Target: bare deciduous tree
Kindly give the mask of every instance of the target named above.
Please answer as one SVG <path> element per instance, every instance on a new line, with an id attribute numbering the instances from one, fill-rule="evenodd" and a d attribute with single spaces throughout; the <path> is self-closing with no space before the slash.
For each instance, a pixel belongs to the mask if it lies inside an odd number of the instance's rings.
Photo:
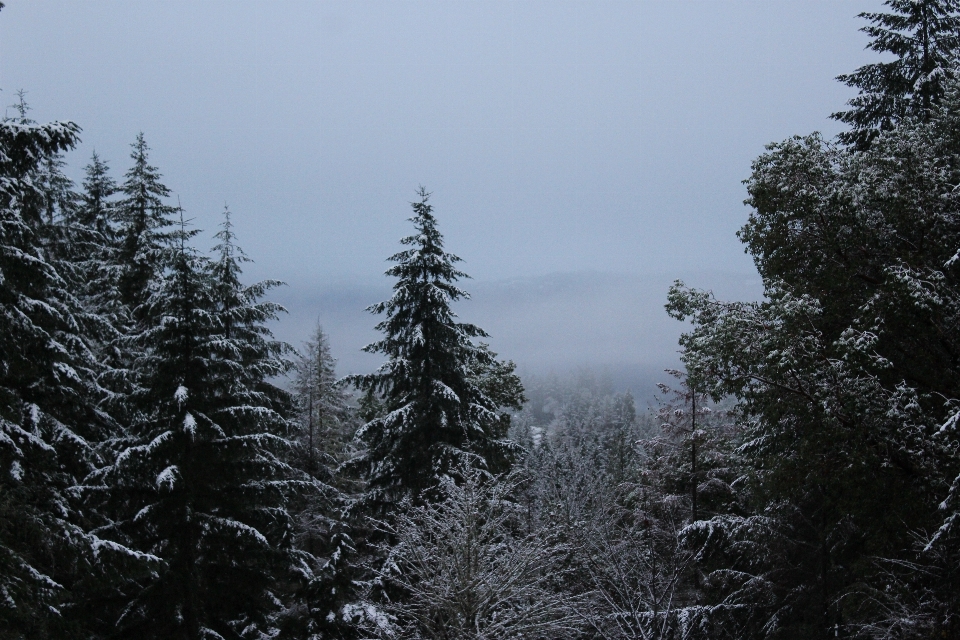
<path id="1" fill-rule="evenodd" d="M 441 640 L 529 640 L 574 637 L 579 623 L 575 612 L 577 603 L 559 588 L 562 577 L 556 562 L 563 547 L 542 536 L 521 534 L 519 507 L 508 497 L 518 487 L 517 475 L 499 479 L 472 466 L 464 459 L 455 471 L 456 479 L 447 475 L 441 479 L 439 489 L 442 501 L 414 506 L 408 503 L 391 524 L 381 524 L 383 531 L 396 541 L 378 575 L 386 589 L 405 596 L 381 606 L 391 621 L 387 626 L 380 617 L 367 630 L 381 637 Z"/>

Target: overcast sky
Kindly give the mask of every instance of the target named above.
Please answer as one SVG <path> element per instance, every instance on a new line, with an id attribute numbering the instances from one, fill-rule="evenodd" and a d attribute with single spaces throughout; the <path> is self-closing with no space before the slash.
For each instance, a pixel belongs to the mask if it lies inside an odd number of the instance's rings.
<path id="1" fill-rule="evenodd" d="M 83 144 L 69 159 L 75 177 L 95 148 L 120 178 L 128 166 L 129 144 L 141 129 L 153 150 L 152 159 L 197 225 L 212 235 L 225 202 L 232 207 L 242 247 L 256 260 L 248 275 L 283 279 L 303 295 L 341 283 L 378 281 L 399 238 L 408 232 L 409 204 L 419 183 L 430 189 L 448 249 L 466 259 L 465 270 L 480 282 L 575 272 L 631 274 L 753 271 L 734 233 L 747 219 L 742 181 L 765 143 L 817 130 L 833 135 L 840 127 L 826 117 L 853 94 L 833 78 L 873 59 L 856 13 L 879 7 L 876 1 L 807 0 L 609 1 L 405 1 L 377 2 L 9 0 L 0 15 L 0 98 L 10 105 L 23 88 L 37 120 L 72 119 L 83 127 Z"/>

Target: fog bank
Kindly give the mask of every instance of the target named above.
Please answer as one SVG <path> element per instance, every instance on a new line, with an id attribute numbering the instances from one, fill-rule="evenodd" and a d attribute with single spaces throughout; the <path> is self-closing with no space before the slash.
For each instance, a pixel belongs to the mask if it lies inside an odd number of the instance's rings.
<path id="1" fill-rule="evenodd" d="M 639 398 L 647 398 L 655 391 L 654 384 L 667 379 L 662 370 L 680 366 L 677 342 L 684 325 L 668 317 L 664 310 L 669 285 L 677 278 L 694 287 L 713 290 L 720 299 L 757 300 L 763 295 L 759 275 L 733 272 L 632 275 L 580 271 L 494 281 L 462 281 L 462 285 L 472 296 L 454 306 L 462 321 L 474 323 L 490 333 L 489 344 L 503 358 L 515 361 L 521 374 L 564 375 L 585 366 L 610 377 L 616 390 L 630 390 Z M 362 347 L 380 337 L 374 328 L 379 319 L 364 308 L 389 296 L 392 283 L 386 276 L 381 282 L 346 282 L 318 285 L 308 290 L 279 289 L 273 297 L 290 311 L 274 328 L 276 336 L 299 347 L 318 320 L 329 335 L 339 374 L 371 372 L 381 361 L 380 356 L 361 352 Z"/>

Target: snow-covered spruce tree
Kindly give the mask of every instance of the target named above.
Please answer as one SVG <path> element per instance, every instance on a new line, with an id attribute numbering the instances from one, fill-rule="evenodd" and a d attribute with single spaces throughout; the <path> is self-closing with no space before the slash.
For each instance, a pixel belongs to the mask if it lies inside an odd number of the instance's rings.
<path id="1" fill-rule="evenodd" d="M 83 203 L 79 209 L 86 222 L 102 225 L 107 235 L 101 238 L 101 250 L 88 261 L 90 275 L 84 291 L 89 305 L 110 322 L 98 344 L 98 351 L 105 366 L 104 386 L 111 390 L 106 407 L 122 421 L 128 423 L 132 420 L 135 402 L 130 398 L 138 384 L 135 363 L 143 354 L 136 336 L 159 320 L 149 316 L 148 299 L 172 261 L 173 215 L 176 209 L 164 203 L 171 191 L 160 182 L 161 174 L 148 160 L 149 149 L 141 132 L 132 146 L 131 157 L 133 164 L 116 194 L 119 198 L 104 204 L 104 193 L 113 187 L 108 178 L 100 174 L 101 167 L 92 166 Z M 100 220 L 93 218 L 89 206 L 102 207 Z"/>
<path id="2" fill-rule="evenodd" d="M 850 110 L 832 114 L 834 118 L 852 126 L 851 130 L 838 135 L 841 141 L 865 150 L 880 132 L 892 129 L 899 121 L 907 117 L 925 118 L 944 95 L 946 84 L 955 75 L 960 51 L 960 3 L 956 0 L 885 0 L 890 12 L 866 12 L 858 15 L 872 23 L 861 29 L 872 38 L 869 48 L 880 53 L 894 54 L 895 60 L 864 65 L 852 73 L 839 76 L 838 80 L 861 91 L 849 102 Z"/>
<path id="3" fill-rule="evenodd" d="M 384 414 L 368 422 L 356 434 L 366 448 L 351 464 L 360 469 L 369 484 L 365 503 L 387 505 L 431 487 L 449 465 L 455 462 L 462 451 L 469 451 L 492 472 L 505 470 L 516 448 L 505 437 L 508 426 L 498 404 L 517 404 L 508 396 L 520 388 L 519 383 L 498 386 L 508 394 L 495 400 L 486 394 L 478 374 L 486 367 L 492 367 L 493 353 L 474 344 L 471 339 L 486 336 L 483 330 L 471 324 L 457 322 L 450 303 L 470 296 L 454 284 L 467 275 L 455 268 L 460 258 L 445 251 L 428 198 L 429 194 L 421 187 L 418 202 L 413 203 L 415 234 L 400 240 L 410 247 L 389 258 L 396 263 L 385 274 L 397 278 L 391 299 L 368 307 L 371 312 L 388 316 L 376 326 L 384 338 L 364 348 L 367 352 L 384 354 L 389 359 L 376 373 L 349 377 L 349 381 L 363 391 L 373 390 L 383 396 Z"/>
<path id="4" fill-rule="evenodd" d="M 296 552 L 291 549 L 292 523 L 285 506 L 292 492 L 313 489 L 314 482 L 298 476 L 282 459 L 290 444 L 284 437 L 289 427 L 283 411 L 284 394 L 266 380 L 286 370 L 278 356 L 283 346 L 273 341 L 262 323 L 276 316 L 277 306 L 258 301 L 264 286 L 243 288 L 227 274 L 239 272 L 222 255 L 217 269 L 185 244 L 188 234 L 181 231 L 170 272 L 158 282 L 147 301 L 145 317 L 158 319 L 138 336 L 142 354 L 136 365 L 141 388 L 133 396 L 137 409 L 127 440 L 114 461 L 96 475 L 105 487 L 115 522 L 102 533 L 155 558 L 152 569 L 117 586 L 119 607 L 113 636 L 135 638 L 263 638 L 275 631 L 274 617 L 295 578 Z"/>
<path id="5" fill-rule="evenodd" d="M 72 193 L 72 183 L 67 182 L 71 192 L 47 195 L 49 224 L 47 224 L 49 253 L 58 260 L 57 265 L 62 275 L 69 280 L 71 289 L 85 311 L 88 320 L 84 328 L 85 336 L 101 366 L 100 381 L 104 389 L 109 389 L 104 407 L 108 411 L 123 403 L 122 397 L 114 394 L 112 379 L 117 376 L 117 366 L 122 366 L 118 354 L 120 331 L 126 325 L 128 314 L 117 294 L 120 271 L 118 264 L 115 237 L 116 209 L 110 198 L 116 191 L 116 185 L 110 177 L 105 163 L 95 154 L 87 169 L 82 192 Z"/>
<path id="6" fill-rule="evenodd" d="M 403 508 L 392 524 L 381 524 L 387 537 L 397 540 L 395 545 L 382 548 L 388 559 L 378 578 L 404 596 L 379 606 L 370 604 L 345 607 L 343 616 L 355 619 L 364 630 L 383 638 L 482 640 L 521 639 L 527 640 L 576 637 L 581 621 L 575 613 L 578 601 L 555 588 L 563 579 L 558 560 L 567 550 L 539 535 L 523 533 L 521 508 L 510 496 L 517 488 L 517 476 L 495 477 L 477 467 L 466 455 L 440 481 L 437 501 Z"/>
<path id="7" fill-rule="evenodd" d="M 221 231 L 214 236 L 220 242 L 212 249 L 217 258 L 209 266 L 214 307 L 218 330 L 224 341 L 220 344 L 221 352 L 218 359 L 219 377 L 231 385 L 223 392 L 231 404 L 237 401 L 236 393 L 252 394 L 244 397 L 251 406 L 269 406 L 289 413 L 291 397 L 268 381 L 290 369 L 286 357 L 292 349 L 287 344 L 273 339 L 271 331 L 264 325 L 286 311 L 279 304 L 262 300 L 269 290 L 284 283 L 274 280 L 266 280 L 248 286 L 241 283 L 242 263 L 250 260 L 236 243 L 229 211 L 225 209 Z"/>
<path id="8" fill-rule="evenodd" d="M 118 294 L 122 270 L 119 263 L 117 239 L 118 209 L 114 197 L 118 192 L 118 187 L 110 175 L 107 163 L 94 152 L 90 162 L 85 168 L 85 177 L 77 203 L 66 222 L 70 225 L 74 249 L 71 254 L 77 265 L 81 282 L 77 288 L 85 307 L 102 319 L 93 336 L 99 358 L 105 367 L 104 376 L 106 387 L 119 387 L 117 378 L 123 379 L 122 351 L 119 339 L 129 320 L 127 310 Z M 121 395 L 112 398 L 113 405 L 123 402 Z"/>
<path id="9" fill-rule="evenodd" d="M 108 164 L 94 151 L 89 162 L 84 169 L 85 177 L 76 214 L 77 222 L 97 232 L 109 243 L 115 243 L 117 209 L 116 204 L 112 199 L 118 192 L 119 188 L 115 181 L 111 176 Z"/>
<path id="10" fill-rule="evenodd" d="M 27 118 L 23 107 L 19 118 L 0 120 L 0 314 L 3 330 L 0 334 L 0 636 L 7 638 L 66 637 L 79 629 L 64 622 L 62 605 L 90 567 L 97 540 L 85 533 L 85 521 L 75 501 L 74 486 L 94 465 L 90 443 L 104 437 L 110 422 L 95 409 L 98 391 L 95 383 L 97 364 L 83 339 L 84 312 L 48 252 L 45 195 L 39 177 L 47 161 L 76 145 L 79 127 L 69 121 L 38 125 Z"/>
<path id="11" fill-rule="evenodd" d="M 86 175 L 82 191 L 75 193 L 73 184 L 62 172 L 63 162 L 47 163 L 41 186 L 45 193 L 46 207 L 45 237 L 49 255 L 85 311 L 84 335 L 100 366 L 99 382 L 106 395 L 101 406 L 112 415 L 120 417 L 131 382 L 126 379 L 130 359 L 122 340 L 123 333 L 129 329 L 131 314 L 118 293 L 123 270 L 119 262 L 119 250 L 117 244 L 117 206 L 111 198 L 118 189 L 109 174 L 107 165 L 94 152 L 92 161 L 85 169 Z"/>
<path id="12" fill-rule="evenodd" d="M 263 324 L 283 310 L 274 303 L 258 302 L 269 289 L 282 283 L 268 280 L 246 288 L 240 281 L 241 264 L 250 260 L 237 244 L 229 209 L 225 207 L 223 224 L 216 237 L 219 242 L 213 249 L 216 259 L 211 266 L 214 283 L 214 296 L 224 334 L 233 345 L 233 357 L 223 357 L 235 371 L 223 371 L 227 378 L 245 379 L 259 396 L 248 399 L 249 406 L 272 406 L 289 418 L 286 433 L 290 440 L 283 452 L 283 459 L 298 482 L 286 496 L 285 508 L 290 527 L 289 542 L 297 550 L 298 570 L 294 580 L 289 580 L 291 593 L 285 598 L 284 609 L 277 614 L 275 622 L 284 636 L 301 637 L 327 630 L 333 626 L 326 619 L 329 613 L 338 608 L 335 602 L 347 592 L 348 578 L 341 575 L 341 568 L 351 547 L 340 518 L 343 501 L 335 476 L 336 462 L 326 451 L 312 459 L 318 464 L 309 465 L 302 446 L 302 427 L 301 376 L 309 370 L 317 373 L 317 366 L 307 367 L 303 357 L 293 361 L 297 376 L 292 397 L 264 381 L 286 372 L 289 362 L 285 359 L 291 350 L 287 345 L 272 341 Z M 347 423 L 349 416 L 343 398 L 339 402 L 332 396 L 341 392 L 329 384 L 333 378 L 333 363 L 328 349 L 320 349 L 311 354 L 322 359 L 320 379 L 313 382 L 322 386 L 327 409 L 339 409 L 335 417 Z M 324 425 L 333 429 L 332 414 L 323 417 Z"/>
<path id="13" fill-rule="evenodd" d="M 46 256 L 51 263 L 66 280 L 68 288 L 77 294 L 85 281 L 81 272 L 80 259 L 85 249 L 84 245 L 92 239 L 74 221 L 79 198 L 72 180 L 64 174 L 65 162 L 61 151 L 42 159 L 38 164 L 38 170 L 33 178 L 38 193 L 42 194 L 42 226 L 39 230 L 42 237 Z M 21 90 L 18 94 L 19 102 L 15 106 L 22 122 L 30 121 L 27 117 L 28 106 L 25 101 L 25 93 Z"/>
<path id="14" fill-rule="evenodd" d="M 163 269 L 168 260 L 164 252 L 170 248 L 170 229 L 174 222 L 172 217 L 177 209 L 164 203 L 164 199 L 170 197 L 170 191 L 161 181 L 161 175 L 156 167 L 149 164 L 149 149 L 141 131 L 132 145 L 131 158 L 134 164 L 127 173 L 119 191 L 124 195 L 117 203 L 117 215 L 120 223 L 117 260 L 120 267 L 119 291 L 121 300 L 132 313 L 136 314 L 138 307 L 146 302 L 149 295 L 149 285 Z"/>
<path id="15" fill-rule="evenodd" d="M 47 258 L 65 281 L 67 287 L 80 302 L 87 319 L 96 318 L 98 310 L 87 303 L 86 290 L 97 277 L 92 270 L 103 258 L 103 237 L 81 221 L 83 204 L 81 195 L 75 191 L 75 184 L 64 173 L 66 164 L 61 153 L 55 153 L 41 160 L 33 180 L 38 192 L 42 196 L 41 215 L 42 226 L 39 231 Z M 29 121 L 26 115 L 28 109 L 24 98 L 25 94 L 21 90 L 18 94 L 20 102 L 15 106 L 23 122 Z M 88 326 L 83 329 L 92 334 L 97 333 L 97 328 Z"/>

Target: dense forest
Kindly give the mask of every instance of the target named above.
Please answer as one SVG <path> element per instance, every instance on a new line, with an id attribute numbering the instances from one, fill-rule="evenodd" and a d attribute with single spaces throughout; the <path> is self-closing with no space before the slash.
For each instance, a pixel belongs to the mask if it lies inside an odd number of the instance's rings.
<path id="1" fill-rule="evenodd" d="M 71 122 L 35 123 L 22 92 L 0 132 L 0 639 L 81 638 L 675 639 L 960 638 L 960 45 L 960 0 L 887 0 L 885 12 L 863 14 L 872 49 L 885 57 L 838 79 L 859 92 L 835 118 L 848 127 L 834 140 L 815 133 L 769 145 L 745 180 L 749 218 L 738 235 L 765 282 L 761 302 L 727 302 L 677 281 L 668 293 L 666 313 L 687 323 L 680 345 L 684 370 L 665 372 L 658 409 L 643 412 L 599 376 L 522 378 L 484 342 L 484 329 L 459 320 L 451 305 L 467 297 L 457 255 L 447 252 L 425 188 L 412 203 L 411 232 L 391 260 L 392 297 L 369 308 L 383 337 L 365 349 L 384 358 L 376 372 L 338 379 L 328 337 L 321 327 L 298 349 L 274 339 L 268 327 L 284 310 L 266 299 L 277 281 L 247 284 L 229 209 L 212 240 L 190 227 L 139 134 L 122 178 L 94 153 L 79 185 L 67 177 L 64 154 L 77 145 L 81 127 Z"/>

